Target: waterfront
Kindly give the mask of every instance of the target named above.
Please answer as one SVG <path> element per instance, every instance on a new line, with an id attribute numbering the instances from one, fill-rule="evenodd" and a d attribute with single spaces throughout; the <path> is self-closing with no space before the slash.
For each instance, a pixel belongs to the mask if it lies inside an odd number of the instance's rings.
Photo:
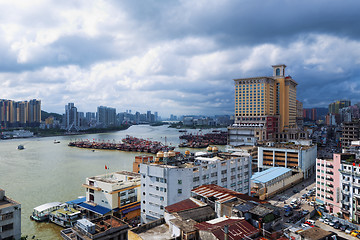
<path id="1" fill-rule="evenodd" d="M 79 196 L 85 196 L 85 191 L 80 185 L 85 182 L 85 178 L 105 173 L 104 165 L 109 166 L 109 172 L 124 170 L 131 171 L 135 155 L 145 154 L 137 152 L 125 152 L 114 150 L 97 150 L 94 152 L 88 149 L 73 148 L 67 146 L 70 140 L 80 139 L 114 141 L 118 142 L 127 135 L 133 136 L 146 139 L 160 141 L 165 143 L 165 137 L 168 144 L 176 146 L 180 143 L 178 129 L 169 128 L 165 126 L 152 127 L 148 125 L 138 125 L 122 131 L 108 133 L 85 135 L 54 137 L 23 139 L 4 140 L 0 141 L 0 188 L 5 189 L 6 195 L 21 203 L 22 207 L 22 235 L 27 235 L 31 238 L 34 234 L 38 238 L 43 240 L 48 239 L 61 239 L 59 232 L 62 228 L 50 223 L 38 223 L 31 221 L 29 217 L 33 208 L 44 203 L 58 201 L 63 202 L 75 199 Z M 18 151 L 17 146 L 22 143 L 26 149 Z M 61 142 L 57 144 L 53 144 L 55 139 Z M 187 130 L 194 133 L 198 132 L 198 130 Z M 183 152 L 187 149 L 183 148 L 177 150 Z M 203 132 L 212 131 L 209 128 Z"/>

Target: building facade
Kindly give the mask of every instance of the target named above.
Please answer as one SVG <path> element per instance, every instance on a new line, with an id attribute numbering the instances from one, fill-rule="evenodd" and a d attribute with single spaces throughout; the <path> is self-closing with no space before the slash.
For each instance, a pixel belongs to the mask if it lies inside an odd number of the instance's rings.
<path id="1" fill-rule="evenodd" d="M 122 218 L 132 219 L 138 217 L 140 214 L 140 175 L 136 173 L 124 171 L 110 173 L 88 178 L 86 179 L 86 183 L 82 186 L 86 188 L 86 202 L 79 205 L 82 207 L 89 210 L 90 217 L 93 217 L 92 212 L 96 214 L 101 213 L 100 215 L 104 215 L 110 212 L 114 212 L 118 216 Z"/>
<path id="2" fill-rule="evenodd" d="M 359 119 L 354 119 L 350 122 L 343 122 L 342 125 L 342 136 L 340 140 L 341 140 L 342 147 L 348 147 L 350 146 L 352 141 L 354 141 L 359 140 L 360 136 L 360 123 Z"/>
<path id="3" fill-rule="evenodd" d="M 101 124 L 106 127 L 109 126 L 114 126 L 116 123 L 116 109 L 114 108 L 102 106 L 99 106 L 97 109 L 97 121 L 100 125 Z"/>
<path id="4" fill-rule="evenodd" d="M 264 124 L 265 118 L 268 116 L 278 116 L 278 130 L 281 132 L 287 129 L 296 127 L 296 117 L 297 113 L 296 102 L 296 89 L 297 83 L 289 76 L 285 76 L 285 65 L 273 65 L 273 77 L 258 77 L 238 79 L 234 79 L 235 83 L 235 124 Z"/>
<path id="5" fill-rule="evenodd" d="M 281 167 L 290 168 L 295 171 L 299 171 L 303 172 L 305 179 L 311 176 L 315 171 L 315 166 L 317 154 L 317 146 L 315 145 L 305 146 L 307 145 L 283 144 L 277 144 L 269 143 L 269 146 L 264 145 L 258 147 L 258 169 L 264 169 L 272 167 Z"/>
<path id="6" fill-rule="evenodd" d="M 141 184 L 142 188 L 141 201 L 141 218 L 142 222 L 147 222 L 164 217 L 164 207 L 186 199 L 190 197 L 190 192 L 192 189 L 205 184 L 214 184 L 249 195 L 250 188 L 251 164 L 251 157 L 247 154 L 242 155 L 238 154 L 223 153 L 219 154 L 215 153 L 202 153 L 193 158 L 176 159 L 176 156 L 171 157 L 158 155 L 154 163 L 140 164 Z"/>
<path id="7" fill-rule="evenodd" d="M 340 166 L 341 160 L 341 154 L 334 154 L 332 159 L 322 159 L 316 158 L 316 202 L 319 204 L 324 205 L 327 210 L 331 213 L 336 213 L 340 212 L 341 208 L 341 198 L 342 192 L 340 178 L 340 174 L 339 169 L 342 167 Z"/>
<path id="8" fill-rule="evenodd" d="M 39 100 L 33 99 L 29 101 L 19 101 L 19 102 L 11 100 L 0 99 L 0 125 L 2 128 L 13 127 L 25 127 L 29 126 L 32 127 L 36 127 L 40 125 L 41 121 L 41 101 Z"/>
<path id="9" fill-rule="evenodd" d="M 0 189 L 0 239 L 5 240 L 13 240 L 13 239 L 17 240 L 21 238 L 21 204 L 5 196 L 5 191 L 2 189 Z"/>

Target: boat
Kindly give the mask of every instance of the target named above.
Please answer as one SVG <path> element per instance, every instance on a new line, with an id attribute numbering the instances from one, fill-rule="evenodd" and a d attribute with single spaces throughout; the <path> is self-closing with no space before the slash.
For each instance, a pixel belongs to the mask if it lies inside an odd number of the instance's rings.
<path id="1" fill-rule="evenodd" d="M 60 141 L 58 140 L 54 140 L 54 144 L 60 143 Z"/>
<path id="2" fill-rule="evenodd" d="M 187 130 L 179 130 L 179 132 L 187 132 Z"/>
<path id="3" fill-rule="evenodd" d="M 18 145 L 18 150 L 22 150 L 25 149 L 23 145 L 19 144 L 21 145 Z"/>
<path id="4" fill-rule="evenodd" d="M 39 222 L 43 221 L 47 221 L 49 218 L 49 213 L 60 208 L 61 202 L 50 202 L 52 203 L 47 203 L 34 208 L 33 211 L 32 215 L 30 217 L 31 219 Z"/>
<path id="5" fill-rule="evenodd" d="M 72 207 L 65 205 L 65 206 L 54 211 L 49 214 L 49 217 L 50 221 L 54 223 L 63 227 L 73 227 L 75 224 L 77 220 L 81 219 L 81 212 Z"/>

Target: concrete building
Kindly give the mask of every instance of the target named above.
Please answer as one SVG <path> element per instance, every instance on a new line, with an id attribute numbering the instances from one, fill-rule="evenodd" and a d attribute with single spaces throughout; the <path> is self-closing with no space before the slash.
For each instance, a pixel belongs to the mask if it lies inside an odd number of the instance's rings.
<path id="1" fill-rule="evenodd" d="M 340 163 L 341 165 L 341 154 L 333 154 L 333 159 L 321 159 L 317 158 L 316 161 L 316 202 L 321 205 L 322 205 L 331 213 L 336 213 L 340 212 L 341 208 L 341 190 L 340 174 L 339 169 L 341 168 Z"/>
<path id="2" fill-rule="evenodd" d="M 262 200 L 267 199 L 289 188 L 303 180 L 303 174 L 298 172 L 293 174 L 292 170 L 288 168 L 282 167 L 273 167 L 268 169 L 261 172 L 255 172 L 251 178 L 251 192 L 252 196 L 255 196 Z"/>
<path id="3" fill-rule="evenodd" d="M 296 118 L 297 114 L 296 97 L 296 89 L 297 83 L 289 76 L 285 76 L 285 65 L 273 65 L 273 77 L 254 77 L 250 78 L 234 79 L 235 83 L 235 123 L 237 126 L 251 128 L 261 128 L 263 131 L 263 139 L 274 139 L 277 132 L 283 132 L 289 129 L 296 128 Z"/>
<path id="4" fill-rule="evenodd" d="M 328 113 L 335 114 L 339 114 L 339 110 L 345 107 L 351 106 L 351 101 L 349 100 L 339 100 L 337 101 L 336 101 L 332 103 L 330 103 L 328 109 Z"/>
<path id="5" fill-rule="evenodd" d="M 67 103 L 69 104 L 65 106 L 65 113 L 64 120 L 65 129 L 69 130 L 68 131 L 72 129 L 77 129 L 80 125 L 80 120 L 78 114 L 77 109 L 74 105 L 74 103 Z"/>
<path id="6" fill-rule="evenodd" d="M 345 219 L 351 220 L 355 223 L 360 223 L 360 164 L 360 160 L 355 159 L 355 154 L 347 154 L 344 153 L 340 154 L 333 154 L 336 156 L 336 160 L 340 162 L 340 169 L 339 167 L 341 187 L 340 185 L 341 193 L 341 211 Z"/>
<path id="7" fill-rule="evenodd" d="M 96 216 L 102 216 L 113 212 L 117 216 L 123 219 L 132 219 L 140 217 L 140 175 L 136 173 L 124 171 L 110 173 L 88 178 L 86 180 L 86 184 L 81 185 L 86 188 L 86 202 L 80 204 L 78 205 L 86 210 L 89 218 L 93 218 Z"/>
<path id="8" fill-rule="evenodd" d="M 350 122 L 343 122 L 342 125 L 342 136 L 340 140 L 341 140 L 342 147 L 346 147 L 350 146 L 351 142 L 351 141 L 355 141 L 359 139 L 360 139 L 360 123 L 359 119 L 354 119 Z"/>
<path id="9" fill-rule="evenodd" d="M 117 109 L 104 106 L 99 106 L 97 109 L 97 120 L 98 124 L 102 124 L 104 127 L 113 126 L 116 124 L 116 110 Z"/>
<path id="10" fill-rule="evenodd" d="M 36 127 L 40 125 L 41 121 L 41 101 L 39 100 L 33 99 L 29 101 L 20 101 L 18 102 L 11 100 L 0 99 L 0 126 L 4 128 L 11 127 Z"/>
<path id="11" fill-rule="evenodd" d="M 147 222 L 164 217 L 164 208 L 167 206 L 183 200 L 189 198 L 191 189 L 195 188 L 204 184 L 214 184 L 240 192 L 245 194 L 249 194 L 249 190 L 251 171 L 251 157 L 247 154 L 231 153 L 198 153 L 193 156 L 187 156 L 183 157 L 170 152 L 171 153 L 158 153 L 157 157 L 153 163 L 148 163 L 140 164 L 141 184 L 142 188 L 141 201 L 141 218 L 142 222 Z"/>
<path id="12" fill-rule="evenodd" d="M 21 237 L 21 204 L 17 202 L 6 196 L 5 195 L 5 191 L 2 189 L 0 189 L 0 239 L 5 240 L 14 240 L 12 239 L 19 240 Z"/>
<path id="13" fill-rule="evenodd" d="M 297 145 L 289 143 L 287 144 L 282 144 L 268 143 L 268 145 L 258 146 L 258 169 L 264 169 L 272 167 L 281 167 L 290 168 L 295 171 L 301 171 L 304 175 L 305 179 L 311 176 L 315 171 L 315 166 L 317 154 L 317 145 Z"/>
<path id="14" fill-rule="evenodd" d="M 128 240 L 128 233 L 129 227 L 126 223 L 119 219 L 113 216 L 106 216 L 100 218 L 94 219 L 90 221 L 87 219 L 82 219 L 78 220 L 74 227 L 62 230 L 61 233 L 61 237 L 66 240 L 107 240 L 111 239 L 122 240 Z"/>

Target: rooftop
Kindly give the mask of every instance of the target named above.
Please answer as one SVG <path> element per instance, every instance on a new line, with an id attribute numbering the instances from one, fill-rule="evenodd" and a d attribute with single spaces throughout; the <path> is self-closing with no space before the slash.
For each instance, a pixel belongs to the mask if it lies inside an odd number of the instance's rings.
<path id="1" fill-rule="evenodd" d="M 270 146 L 266 144 L 259 145 L 259 147 L 266 148 L 272 148 L 285 149 L 302 150 L 306 150 L 314 147 L 315 145 L 311 144 L 313 145 L 307 146 L 309 145 L 303 145 L 295 144 L 288 142 L 290 143 L 274 143 L 273 146 Z"/>
<path id="2" fill-rule="evenodd" d="M 307 239 L 315 240 L 326 239 L 324 238 L 329 237 L 333 235 L 334 235 L 334 233 L 327 231 L 317 227 L 312 227 L 314 228 L 307 229 L 303 231 L 299 232 L 300 233 L 298 234 Z"/>
<path id="3" fill-rule="evenodd" d="M 140 175 L 141 174 L 132 172 L 126 171 L 121 171 L 117 172 L 109 173 L 92 177 L 91 177 L 88 179 L 109 183 L 116 183 L 123 182 L 140 179 Z"/>
<path id="4" fill-rule="evenodd" d="M 191 191 L 192 195 L 205 197 L 215 202 L 216 201 L 217 202 L 224 203 L 231 200 L 241 199 L 247 201 L 252 201 L 262 203 L 267 203 L 267 201 L 263 201 L 245 194 L 234 191 L 214 184 L 209 184 L 211 185 L 203 185 L 196 188 Z"/>
<path id="5" fill-rule="evenodd" d="M 213 209 L 210 206 L 206 205 L 208 206 L 204 206 L 196 208 L 186 210 L 175 213 L 183 220 L 194 219 L 192 220 L 198 221 L 205 218 L 207 219 L 216 217 L 215 216 L 215 213 Z"/>
<path id="6" fill-rule="evenodd" d="M 166 212 L 171 213 L 177 212 L 190 209 L 196 208 L 200 206 L 204 206 L 205 204 L 196 200 L 197 199 L 190 198 L 165 207 Z"/>
<path id="7" fill-rule="evenodd" d="M 0 190 L 0 209 L 2 209 L 13 206 L 19 205 L 21 204 L 17 202 L 10 198 L 5 196 L 5 190 L 1 189 Z"/>
<path id="8" fill-rule="evenodd" d="M 261 172 L 255 172 L 251 178 L 252 181 L 256 183 L 266 183 L 282 175 L 292 171 L 293 170 L 283 167 L 273 167 L 271 168 Z"/>
<path id="9" fill-rule="evenodd" d="M 220 218 L 205 222 L 196 224 L 195 227 L 203 231 L 209 231 L 213 233 L 215 235 L 217 239 L 224 239 L 225 235 L 224 228 L 225 225 L 228 225 L 228 239 L 245 239 L 246 236 L 251 236 L 257 234 L 260 230 L 254 227 L 249 223 L 246 220 L 237 218 L 227 218 L 224 217 Z"/>

